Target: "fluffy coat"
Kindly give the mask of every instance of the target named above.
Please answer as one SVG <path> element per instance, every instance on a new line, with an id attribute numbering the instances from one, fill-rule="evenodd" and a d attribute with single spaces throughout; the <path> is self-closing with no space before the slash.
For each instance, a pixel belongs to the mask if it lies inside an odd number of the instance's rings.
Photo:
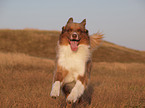
<path id="1" fill-rule="evenodd" d="M 89 36 L 88 31 L 89 30 L 85 29 L 86 22 L 85 18 L 81 23 L 74 23 L 72 18 L 70 18 L 67 23 L 62 29 L 62 32 L 59 39 L 58 44 L 57 56 L 56 65 L 56 69 L 54 73 L 53 83 L 52 88 L 50 95 L 51 97 L 55 98 L 60 95 L 60 91 L 61 87 L 64 93 L 66 97 L 66 101 L 70 103 L 74 103 L 82 96 L 84 92 L 86 87 L 87 87 L 90 75 L 91 67 L 91 55 L 93 50 L 101 43 L 103 34 L 98 33 L 93 35 L 94 36 Z"/>

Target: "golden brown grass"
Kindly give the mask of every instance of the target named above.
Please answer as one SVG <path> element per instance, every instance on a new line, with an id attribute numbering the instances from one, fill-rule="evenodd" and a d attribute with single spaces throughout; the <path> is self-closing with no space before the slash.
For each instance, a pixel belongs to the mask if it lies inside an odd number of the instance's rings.
<path id="1" fill-rule="evenodd" d="M 56 43 L 60 32 L 54 31 L 47 31 L 33 30 L 27 29 L 25 30 L 0 30 L 0 108 L 55 108 L 61 108 L 65 106 L 65 101 L 64 96 L 61 96 L 55 100 L 51 99 L 49 95 L 51 88 L 52 81 L 54 68 L 54 60 L 56 55 L 55 50 Z M 93 65 L 90 84 L 84 95 L 81 103 L 76 105 L 76 108 L 113 108 L 145 108 L 145 51 L 138 51 L 119 46 L 105 41 L 103 45 L 98 50 L 93 52 Z"/>
<path id="2" fill-rule="evenodd" d="M 144 106 L 145 108 L 145 79 L 144 81 L 145 75 L 145 64 L 133 63 L 108 63 L 104 62 L 102 63 L 95 63 L 94 66 L 92 73 L 92 84 L 96 86 L 94 88 L 94 92 L 95 96 L 91 99 L 95 102 L 96 100 L 96 104 L 94 104 L 97 108 L 99 107 L 100 108 L 107 107 L 111 108 L 116 107 L 114 108 L 127 107 L 142 107 Z"/>
<path id="3" fill-rule="evenodd" d="M 5 52 L 11 52 L 24 53 L 33 56 L 47 58 L 51 59 L 55 59 L 56 55 L 55 47 L 56 47 L 58 39 L 58 37 L 60 33 L 59 31 L 45 31 L 25 29 L 26 30 L 0 30 L 0 51 Z M 105 41 L 100 48 L 97 49 L 99 50 L 94 51 L 93 56 L 93 61 L 96 62 L 134 62 L 145 63 L 145 52 L 141 51 L 134 50 L 116 45 Z"/>
<path id="4" fill-rule="evenodd" d="M 51 104 L 45 104 L 48 103 L 49 101 L 52 102 L 49 99 L 49 91 L 51 84 L 54 62 L 51 60 L 38 58 L 29 56 L 24 54 L 20 54 L 0 53 L 0 106 L 1 108 L 18 107 L 36 107 L 40 105 L 44 107 L 47 106 L 51 106 Z"/>
<path id="5" fill-rule="evenodd" d="M 44 59 L 33 57 L 23 54 L 4 53 L 0 53 L 0 108 L 7 108 L 11 107 L 13 108 L 17 107 L 32 108 L 36 107 L 40 108 L 45 107 L 54 108 L 65 107 L 65 100 L 63 96 L 61 96 L 55 100 L 51 99 L 49 95 L 51 88 L 53 74 L 54 68 L 54 61 L 48 59 Z M 119 62 L 113 63 L 102 62 L 96 63 L 94 61 L 91 76 L 91 80 L 90 85 L 88 89 L 89 91 L 87 96 L 85 93 L 84 98 L 80 104 L 76 105 L 76 107 L 97 108 L 113 108 L 126 107 L 124 108 L 133 107 L 145 107 L 145 64 L 139 63 L 117 63 Z M 89 106 L 88 102 L 90 98 L 92 100 Z"/>

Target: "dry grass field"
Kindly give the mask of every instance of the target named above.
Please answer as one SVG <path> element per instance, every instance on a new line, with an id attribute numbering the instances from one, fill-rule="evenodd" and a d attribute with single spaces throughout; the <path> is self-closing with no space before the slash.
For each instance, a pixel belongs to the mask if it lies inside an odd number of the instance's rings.
<path id="1" fill-rule="evenodd" d="M 25 30 L 0 30 L 0 108 L 61 108 L 65 106 L 65 101 L 64 96 L 61 96 L 55 100 L 50 98 L 49 93 L 50 93 L 52 81 L 55 62 L 55 48 L 57 39 L 60 32 L 54 31 Z M 119 46 L 108 42 L 104 42 L 104 43 L 98 50 L 94 52 L 93 57 L 93 65 L 90 84 L 83 97 L 81 103 L 76 105 L 76 108 L 145 108 L 145 52 L 139 51 L 134 50 Z"/>

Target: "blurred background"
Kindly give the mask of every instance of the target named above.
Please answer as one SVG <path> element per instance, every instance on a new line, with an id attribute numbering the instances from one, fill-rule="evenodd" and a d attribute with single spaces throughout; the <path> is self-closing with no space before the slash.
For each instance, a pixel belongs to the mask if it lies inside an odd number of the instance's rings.
<path id="1" fill-rule="evenodd" d="M 110 1 L 104 0 L 69 0 L 71 1 L 65 0 L 58 1 L 46 0 L 0 0 L 0 29 L 21 29 L 30 28 L 44 30 L 56 30 L 61 31 L 62 26 L 64 26 L 69 18 L 73 17 L 75 22 L 80 22 L 84 19 L 86 18 L 87 22 L 86 28 L 88 29 L 90 34 L 96 33 L 98 31 L 102 31 L 105 35 L 105 40 L 112 42 L 119 45 L 139 50 L 145 50 L 145 1 L 143 0 L 108 0 Z"/>

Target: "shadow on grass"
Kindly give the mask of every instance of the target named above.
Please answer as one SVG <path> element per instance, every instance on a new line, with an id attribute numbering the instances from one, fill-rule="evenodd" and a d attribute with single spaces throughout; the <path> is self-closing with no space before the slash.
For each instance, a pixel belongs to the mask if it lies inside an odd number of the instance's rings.
<path id="1" fill-rule="evenodd" d="M 90 83 L 84 93 L 79 103 L 78 104 L 82 105 L 80 106 L 85 108 L 88 107 L 91 103 L 92 99 L 92 95 L 94 91 L 93 85 L 94 84 Z"/>
<path id="2" fill-rule="evenodd" d="M 89 84 L 83 95 L 76 103 L 72 105 L 71 103 L 71 105 L 67 105 L 67 107 L 66 106 L 66 102 L 65 97 L 61 97 L 60 102 L 59 100 L 60 106 L 61 108 L 85 108 L 89 107 L 89 106 L 91 103 L 92 99 L 92 95 L 94 91 L 93 84 Z"/>

